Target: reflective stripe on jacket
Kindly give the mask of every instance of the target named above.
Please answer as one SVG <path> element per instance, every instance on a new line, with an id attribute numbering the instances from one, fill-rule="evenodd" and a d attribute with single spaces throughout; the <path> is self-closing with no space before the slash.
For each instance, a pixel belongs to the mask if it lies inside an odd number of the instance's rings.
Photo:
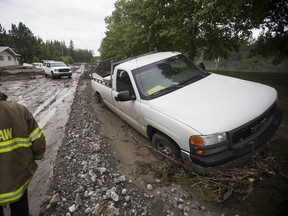
<path id="1" fill-rule="evenodd" d="M 8 152 L 13 150 L 17 148 L 24 147 L 28 147 L 32 146 L 32 142 L 41 137 L 42 136 L 42 132 L 38 126 L 27 138 L 12 138 L 12 136 L 11 135 L 11 139 L 7 141 L 0 142 L 0 153 Z M 1 131 L 0 133 L 0 141 L 1 139 Z M 12 133 L 12 129 L 11 127 L 11 131 Z M 8 137 L 7 135 L 6 137 Z"/>
<path id="2" fill-rule="evenodd" d="M 37 165 L 35 161 L 44 157 L 46 143 L 44 135 L 30 112 L 23 106 L 13 102 L 0 100 L 0 205 L 14 202 L 20 199 L 24 194 L 33 175 L 37 169 Z"/>

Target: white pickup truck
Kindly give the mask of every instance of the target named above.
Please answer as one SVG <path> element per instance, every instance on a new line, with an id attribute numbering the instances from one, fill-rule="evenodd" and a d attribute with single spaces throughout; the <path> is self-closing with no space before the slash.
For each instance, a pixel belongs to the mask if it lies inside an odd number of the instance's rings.
<path id="1" fill-rule="evenodd" d="M 55 78 L 58 77 L 68 76 L 70 79 L 72 75 L 72 71 L 71 68 L 67 66 L 64 62 L 58 61 L 44 61 L 43 65 L 42 66 L 42 70 L 45 77 L 49 76 L 48 75 L 52 77 L 53 80 Z"/>
<path id="2" fill-rule="evenodd" d="M 247 160 L 252 153 L 259 149 L 274 135 L 282 120 L 282 113 L 277 106 L 277 93 L 274 88 L 261 84 L 207 72 L 197 66 L 185 56 L 177 52 L 160 52 L 140 56 L 120 62 L 111 65 L 110 75 L 102 76 L 93 72 L 91 81 L 93 92 L 113 111 L 134 128 L 150 140 L 154 148 L 167 154 L 181 158 L 188 169 L 199 170 L 211 170 L 234 165 Z"/>

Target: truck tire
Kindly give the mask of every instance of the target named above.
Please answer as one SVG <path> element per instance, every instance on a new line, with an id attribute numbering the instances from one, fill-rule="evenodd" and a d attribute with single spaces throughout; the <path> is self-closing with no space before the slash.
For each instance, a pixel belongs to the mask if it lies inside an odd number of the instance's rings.
<path id="1" fill-rule="evenodd" d="M 51 71 L 51 75 L 52 79 L 55 79 L 54 73 Z"/>
<path id="2" fill-rule="evenodd" d="M 152 138 L 152 147 L 161 152 L 167 155 L 179 158 L 181 157 L 180 149 L 176 143 L 168 137 L 165 135 L 161 133 L 158 132 L 154 134 Z"/>

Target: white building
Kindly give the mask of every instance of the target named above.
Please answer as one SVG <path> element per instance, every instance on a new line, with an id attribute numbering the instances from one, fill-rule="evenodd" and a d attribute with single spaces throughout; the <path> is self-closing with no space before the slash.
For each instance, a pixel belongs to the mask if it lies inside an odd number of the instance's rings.
<path id="1" fill-rule="evenodd" d="M 19 65 L 19 59 L 20 55 L 16 53 L 10 48 L 6 46 L 0 46 L 0 67 L 8 66 Z"/>

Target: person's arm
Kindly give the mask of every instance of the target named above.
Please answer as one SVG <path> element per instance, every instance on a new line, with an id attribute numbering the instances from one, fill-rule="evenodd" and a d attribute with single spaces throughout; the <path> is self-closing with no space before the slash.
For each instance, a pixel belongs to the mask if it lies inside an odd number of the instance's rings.
<path id="1" fill-rule="evenodd" d="M 27 117 L 27 123 L 29 135 L 29 137 L 32 143 L 32 146 L 33 156 L 35 160 L 40 160 L 44 158 L 44 154 L 46 150 L 46 140 L 44 135 L 42 131 L 39 127 L 36 121 L 28 109 L 24 108 L 26 109 Z"/>

